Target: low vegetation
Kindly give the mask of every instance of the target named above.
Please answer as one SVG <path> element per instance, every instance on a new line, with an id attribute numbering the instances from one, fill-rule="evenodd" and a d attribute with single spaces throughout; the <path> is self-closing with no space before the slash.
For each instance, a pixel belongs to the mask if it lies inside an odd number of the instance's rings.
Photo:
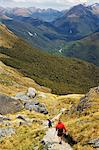
<path id="1" fill-rule="evenodd" d="M 38 120 L 43 121 L 49 118 L 51 119 L 58 114 L 62 108 L 63 108 L 67 109 L 61 117 L 62 120 L 68 128 L 69 133 L 77 143 L 73 146 L 74 150 L 94 150 L 93 146 L 89 145 L 88 142 L 92 139 L 96 139 L 99 135 L 99 126 L 98 128 L 99 120 L 98 122 L 99 116 L 98 118 L 99 114 L 98 112 L 99 108 L 98 101 L 99 103 L 99 95 L 97 92 L 97 90 L 93 89 L 87 94 L 87 98 L 80 94 L 72 94 L 61 96 L 56 95 L 49 93 L 49 89 L 40 86 L 36 84 L 33 80 L 23 76 L 23 75 L 14 69 L 5 65 L 4 64 L 0 62 L 0 82 L 0 93 L 7 94 L 5 95 L 15 96 L 17 92 L 21 92 L 26 91 L 29 87 L 33 86 L 32 87 L 36 88 L 37 92 L 40 93 L 44 92 L 45 97 L 38 97 L 37 100 L 41 103 L 45 104 L 46 107 L 49 113 L 48 115 L 41 114 L 36 112 L 27 110 L 23 110 L 19 112 L 14 114 L 10 114 L 6 115 L 7 117 L 11 118 L 10 124 L 10 128 L 11 127 L 15 128 L 15 134 L 9 137 L 4 138 L 0 138 L 0 147 L 2 150 L 6 149 L 7 150 L 13 149 L 11 150 L 34 150 L 37 148 L 38 150 L 42 150 L 43 148 L 41 144 L 41 141 L 45 133 L 45 129 L 43 129 L 44 126 L 38 122 L 32 122 L 34 123 L 28 125 L 24 124 L 20 126 L 19 125 L 20 120 L 15 117 L 19 114 L 23 115 L 21 116 L 26 116 L 26 118 Z M 83 102 L 82 104 L 80 99 L 83 97 Z M 83 106 L 88 106 L 90 107 L 86 107 L 83 111 Z M 0 128 L 4 127 L 5 126 L 0 124 Z M 7 84 L 6 80 L 9 80 L 9 84 Z M 6 55 L 2 55 L 3 58 Z M 11 86 L 10 84 L 11 81 Z"/>
<path id="2" fill-rule="evenodd" d="M 6 46 L 5 47 L 5 42 L 0 48 L 0 54 L 4 54 L 8 57 L 1 57 L 0 60 L 2 60 L 5 64 L 13 67 L 16 68 L 26 76 L 30 77 L 35 80 L 35 81 L 41 85 L 49 88 L 52 89 L 52 92 L 58 94 L 80 93 L 86 93 L 90 87 L 93 87 L 98 85 L 99 81 L 99 68 L 92 64 L 82 61 L 78 59 L 68 58 L 53 56 L 50 55 L 46 53 L 40 51 L 36 49 L 34 49 L 22 40 L 18 38 L 17 39 L 15 35 L 15 39 L 13 36 L 12 46 L 10 48 Z M 9 31 L 4 28 L 0 31 L 4 30 L 6 32 L 3 32 L 2 36 L 5 41 L 9 39 Z"/>
<path id="3" fill-rule="evenodd" d="M 70 42 L 63 47 L 63 55 L 71 57 L 74 57 L 79 58 L 86 61 L 93 63 L 98 66 L 99 66 L 99 31 L 98 31 L 94 33 L 93 33 L 88 36 L 83 38 L 83 39 L 71 42 Z"/>

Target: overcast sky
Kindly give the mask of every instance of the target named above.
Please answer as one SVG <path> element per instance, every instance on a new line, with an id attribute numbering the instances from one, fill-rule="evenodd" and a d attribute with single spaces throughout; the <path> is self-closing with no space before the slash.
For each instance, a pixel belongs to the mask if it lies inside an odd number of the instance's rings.
<path id="1" fill-rule="evenodd" d="M 74 5 L 82 3 L 92 4 L 93 3 L 99 3 L 99 0 L 0 0 L 0 6 L 7 7 L 32 7 L 34 6 L 40 8 L 50 8 L 59 9 L 61 10 L 69 8 Z"/>

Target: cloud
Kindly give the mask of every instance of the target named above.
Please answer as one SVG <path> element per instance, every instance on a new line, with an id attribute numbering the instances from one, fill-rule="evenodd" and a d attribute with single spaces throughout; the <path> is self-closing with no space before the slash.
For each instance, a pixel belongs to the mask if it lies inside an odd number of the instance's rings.
<path id="1" fill-rule="evenodd" d="M 65 9 L 70 7 L 74 5 L 76 5 L 82 3 L 92 3 L 92 2 L 94 3 L 99 1 L 99 0 L 0 0 L 0 6 L 2 3 L 2 6 L 13 7 L 29 7 L 34 6 L 43 8 L 47 8 L 49 7 L 57 9 Z"/>
<path id="2" fill-rule="evenodd" d="M 33 0 L 12 0 L 15 2 L 27 2 L 25 3 L 30 2 L 31 2 L 35 3 L 33 2 L 38 3 L 47 3 L 51 2 L 49 3 L 56 2 L 56 4 L 59 3 L 59 4 L 64 3 L 65 5 L 66 1 L 68 3 L 80 3 L 87 2 L 87 0 L 53 0 L 55 1 L 51 0 L 35 0 L 37 1 Z"/>
<path id="3" fill-rule="evenodd" d="M 55 6 L 56 4 L 56 8 L 58 5 L 58 7 L 65 6 L 73 5 L 74 4 L 75 5 L 80 3 L 84 3 L 88 1 L 86 0 L 10 0 L 8 1 L 12 1 L 17 4 L 21 3 L 22 5 L 22 3 L 25 4 L 30 4 L 28 3 L 35 5 L 43 5 L 41 6 L 45 5 L 43 6 L 50 6 L 48 7 L 52 6 Z"/>

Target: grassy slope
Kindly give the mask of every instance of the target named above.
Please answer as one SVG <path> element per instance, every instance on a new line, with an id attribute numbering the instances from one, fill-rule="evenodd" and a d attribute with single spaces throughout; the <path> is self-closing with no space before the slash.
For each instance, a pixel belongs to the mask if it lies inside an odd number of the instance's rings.
<path id="1" fill-rule="evenodd" d="M 79 58 L 83 60 L 87 60 L 86 61 L 94 63 L 94 64 L 99 66 L 99 32 L 95 32 L 97 33 L 91 34 L 91 35 L 87 37 L 82 39 L 75 42 L 71 42 L 64 47 L 63 50 L 63 55 L 73 57 Z"/>
<path id="2" fill-rule="evenodd" d="M 26 125 L 18 126 L 19 121 L 20 120 L 16 119 L 16 115 L 19 114 L 27 116 L 29 118 L 33 118 L 41 120 L 45 120 L 50 117 L 51 118 L 52 118 L 59 113 L 62 108 L 66 108 L 67 112 L 62 115 L 62 119 L 68 127 L 69 132 L 72 137 L 78 142 L 75 146 L 74 144 L 74 150 L 94 150 L 94 148 L 87 144 L 88 141 L 99 136 L 98 131 L 99 130 L 98 123 L 99 125 L 98 117 L 99 115 L 98 110 L 99 104 L 98 106 L 99 99 L 99 95 L 95 95 L 96 93 L 91 94 L 88 96 L 89 100 L 89 104 L 90 102 L 92 104 L 90 109 L 86 109 L 81 113 L 79 114 L 78 112 L 74 111 L 76 106 L 78 106 L 80 98 L 84 96 L 85 95 L 76 94 L 61 96 L 54 95 L 50 93 L 45 93 L 46 98 L 38 97 L 38 101 L 46 105 L 47 108 L 50 114 L 46 116 L 42 114 L 34 112 L 34 111 L 31 112 L 27 110 L 23 110 L 20 112 L 12 115 L 8 114 L 7 116 L 11 118 L 11 127 L 14 127 L 16 130 L 16 134 L 10 137 L 7 137 L 0 140 L 0 147 L 2 150 L 6 149 L 7 150 L 13 149 L 11 150 L 33 150 L 37 147 L 39 147 L 38 150 L 42 150 L 43 149 L 40 143 L 40 142 L 43 137 L 45 132 L 42 128 L 43 126 L 38 123 L 39 122 L 31 124 L 33 125 L 28 126 Z M 0 63 L 0 71 L 1 69 L 0 76 L 0 81 L 3 80 L 0 83 L 0 92 L 9 95 L 14 96 L 17 92 L 21 92 L 26 91 L 29 86 L 31 86 L 37 89 L 38 94 L 42 92 L 42 87 L 41 87 L 34 82 L 34 81 L 30 79 L 25 77 L 13 68 L 3 65 L 5 64 Z M 44 89 L 43 87 L 43 92 L 48 92 L 48 89 Z M 4 127 L 1 124 L 0 127 Z M 7 84 L 8 82 L 9 80 L 9 84 Z M 40 129 L 39 131 L 36 129 Z M 6 56 L 1 56 L 4 57 Z"/>
<path id="3" fill-rule="evenodd" d="M 86 100 L 85 100 L 83 105 L 82 104 L 79 100 L 76 100 L 75 102 L 69 110 L 69 111 L 64 114 L 63 113 L 62 120 L 67 124 L 69 131 L 69 132 L 73 138 L 77 141 L 77 143 L 74 147 L 75 150 L 91 150 L 95 149 L 91 146 L 93 145 L 88 145 L 88 142 L 93 139 L 95 139 L 99 137 L 99 125 L 98 127 L 99 121 L 98 117 L 99 115 L 99 97 L 99 92 L 95 91 L 95 88 L 91 90 L 90 91 L 87 95 L 87 96 Z M 84 111 L 81 111 L 81 108 L 77 111 L 76 109 L 75 110 L 80 103 L 80 107 L 81 107 L 84 105 L 88 106 L 82 110 Z"/>
<path id="4" fill-rule="evenodd" d="M 11 124 L 10 126 L 2 125 L 0 122 L 0 128 L 5 127 L 3 128 L 9 127 L 11 127 L 15 128 L 16 132 L 13 136 L 7 137 L 3 139 L 4 138 L 0 138 L 0 150 L 2 149 L 2 150 L 6 149 L 7 150 L 34 150 L 38 145 L 40 148 L 40 143 L 39 141 L 43 138 L 44 134 L 45 131 L 43 130 L 42 129 L 43 126 L 38 122 L 31 125 L 24 125 L 19 127 L 18 125 L 20 121 L 21 120 L 16 119 L 16 116 L 19 114 L 26 116 L 31 119 L 36 118 L 34 119 L 44 120 L 48 117 L 44 115 L 39 113 L 34 112 L 31 112 L 27 110 L 21 110 L 23 111 L 10 115 L 11 114 L 5 115 L 11 118 Z M 26 77 L 20 73 L 16 70 L 12 68 L 5 65 L 0 61 L 0 92 L 1 94 L 5 94 L 11 96 L 15 96 L 17 92 L 26 92 L 28 88 L 28 87 L 32 87 L 36 89 L 38 93 L 46 92 L 44 93 L 50 92 L 50 89 L 43 87 L 42 87 L 37 84 L 31 79 Z M 0 55 L 0 57 L 5 57 L 5 55 Z M 50 93 L 49 94 L 50 96 Z"/>
<path id="5" fill-rule="evenodd" d="M 0 25 L 0 47 L 3 46 L 7 48 L 11 48 L 12 47 L 15 40 L 17 40 L 17 37 L 9 30 L 8 29 L 5 25 L 1 24 Z"/>
<path id="6" fill-rule="evenodd" d="M 38 90 L 44 92 L 42 91 L 46 92 L 50 92 L 50 89 L 43 87 L 42 87 L 35 83 L 36 82 L 31 79 L 26 77 L 25 77 L 20 73 L 14 69 L 5 65 L 0 61 L 0 93 L 5 93 L 3 94 L 11 95 L 15 93 L 20 91 L 21 90 L 23 91 L 27 89 L 27 87 L 32 87 L 32 86 Z M 5 57 L 5 55 L 0 55 L 0 59 L 2 57 Z"/>
<path id="7" fill-rule="evenodd" d="M 29 45 L 20 39 L 18 37 L 17 39 L 13 37 L 14 42 L 12 47 L 7 49 L 5 45 L 5 44 L 1 47 L 0 48 L 0 52 L 6 54 L 6 55 L 11 57 L 7 58 L 0 58 L 3 62 L 18 69 L 22 72 L 28 76 L 32 78 L 38 83 L 41 85 L 48 87 L 52 89 L 53 93 L 61 94 L 72 93 L 84 93 L 91 87 L 98 85 L 99 79 L 99 75 L 98 77 L 99 72 L 99 68 L 93 65 L 82 61 L 77 59 L 68 58 L 52 56 L 46 53 L 44 53 L 36 49 L 31 48 Z M 4 34 L 2 34 L 2 35 L 6 42 L 6 34 L 8 37 L 7 36 L 7 40 L 9 37 L 8 30 L 7 32 L 4 28 Z"/>

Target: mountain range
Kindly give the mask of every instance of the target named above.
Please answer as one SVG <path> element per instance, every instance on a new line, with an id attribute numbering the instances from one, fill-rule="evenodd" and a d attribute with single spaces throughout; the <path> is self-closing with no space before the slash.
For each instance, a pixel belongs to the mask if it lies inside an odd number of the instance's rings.
<path id="1" fill-rule="evenodd" d="M 21 38 L 25 39 L 26 41 L 32 45 L 32 47 L 41 49 L 49 52 L 52 54 L 68 56 L 75 57 L 94 63 L 95 65 L 99 65 L 99 63 L 93 59 L 96 57 L 96 50 L 94 50 L 92 56 L 94 58 L 89 58 L 90 56 L 89 57 L 90 50 L 91 52 L 93 48 L 93 46 L 91 50 L 91 44 L 92 40 L 90 40 L 90 44 L 88 45 L 87 41 L 85 47 L 83 41 L 87 38 L 91 39 L 91 36 L 94 36 L 96 31 L 98 35 L 99 27 L 99 4 L 97 3 L 90 6 L 80 5 L 75 6 L 68 10 L 60 11 L 59 11 L 51 9 L 44 10 L 46 9 L 28 8 L 12 8 L 14 9 L 8 8 L 0 8 L 0 17 L 1 22 L 7 26 L 14 33 Z M 77 43 L 79 41 L 80 43 L 80 39 L 82 44 L 80 50 L 77 46 L 76 49 L 73 53 L 76 53 L 72 55 L 71 56 L 71 51 L 73 51 L 72 47 L 72 43 L 75 42 Z M 76 51 L 81 51 L 78 53 L 82 53 L 83 48 L 83 46 L 85 51 L 88 51 L 85 53 L 85 57 L 82 56 L 77 54 Z M 99 50 L 99 45 L 95 44 L 95 49 Z M 98 37 L 97 39 L 97 43 L 98 43 L 99 39 Z M 50 19 L 51 16 L 53 16 L 53 19 Z M 35 12 L 36 16 L 33 16 Z M 40 12 L 41 16 L 38 14 Z M 42 18 L 44 16 L 45 20 Z M 70 46 L 68 47 L 71 43 L 71 48 Z M 97 56 L 96 60 L 97 58 L 98 60 L 98 54 Z M 46 18 L 44 15 L 45 15 L 46 12 Z"/>
<path id="2" fill-rule="evenodd" d="M 57 18 L 61 16 L 65 13 L 66 9 L 65 11 L 60 11 L 49 8 L 50 9 L 42 9 L 33 7 L 27 8 L 17 8 L 19 7 L 13 8 L 6 8 L 0 7 L 0 16 L 4 17 L 5 16 L 11 18 L 15 18 L 19 16 L 26 17 L 32 17 L 36 19 L 39 19 L 45 21 L 50 22 Z"/>
<path id="3" fill-rule="evenodd" d="M 53 22 L 55 26 L 59 29 L 60 29 L 60 33 L 61 32 L 66 35 L 67 35 L 69 40 L 72 40 L 79 39 L 89 34 L 94 32 L 99 26 L 99 20 L 97 16 L 98 15 L 96 15 L 86 7 L 85 6 L 80 4 L 80 5 L 75 6 L 68 11 L 65 15 L 57 19 Z"/>

